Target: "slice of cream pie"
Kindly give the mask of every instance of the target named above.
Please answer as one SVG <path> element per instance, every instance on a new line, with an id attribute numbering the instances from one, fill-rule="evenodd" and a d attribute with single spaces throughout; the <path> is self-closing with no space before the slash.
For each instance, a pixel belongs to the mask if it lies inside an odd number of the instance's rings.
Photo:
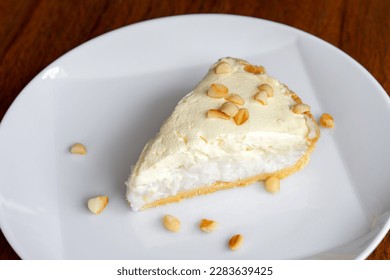
<path id="1" fill-rule="evenodd" d="M 320 134 L 317 124 L 310 111 L 310 107 L 302 102 L 298 96 L 277 80 L 266 74 L 264 67 L 252 65 L 242 59 L 222 58 L 210 68 L 208 73 L 192 92 L 185 96 L 178 104 L 170 117 L 165 121 L 157 135 L 146 144 L 127 182 L 127 199 L 130 203 L 132 210 L 137 211 L 192 197 L 238 186 L 243 186 L 274 176 L 283 178 L 303 168 L 307 163 Z"/>

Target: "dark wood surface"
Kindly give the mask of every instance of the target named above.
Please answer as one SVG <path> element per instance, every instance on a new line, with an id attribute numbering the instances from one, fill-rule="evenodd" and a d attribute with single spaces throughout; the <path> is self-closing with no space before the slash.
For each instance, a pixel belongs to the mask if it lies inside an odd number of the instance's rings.
<path id="1" fill-rule="evenodd" d="M 44 67 L 68 51 L 82 43 L 99 35 L 129 24 L 160 17 L 183 14 L 198 13 L 224 13 L 250 16 L 280 22 L 301 29 L 325 40 L 346 52 L 364 66 L 375 77 L 388 93 L 390 92 L 390 0 L 303 0 L 242 0 L 237 1 L 197 0 L 63 0 L 0 0 L 0 121 L 18 94 Z M 367 259 L 390 259 L 390 233 Z M 17 255 L 0 232 L 0 259 L 20 259 Z"/>

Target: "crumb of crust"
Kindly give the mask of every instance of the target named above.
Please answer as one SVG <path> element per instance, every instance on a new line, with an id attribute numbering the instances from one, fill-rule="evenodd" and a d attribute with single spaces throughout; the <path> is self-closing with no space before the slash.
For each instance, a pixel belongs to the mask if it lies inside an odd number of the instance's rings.
<path id="1" fill-rule="evenodd" d="M 180 231 L 181 225 L 181 223 L 179 219 L 173 216 L 169 215 L 165 215 L 163 218 L 163 224 L 165 228 L 169 231 L 173 232 L 177 232 Z"/>
<path id="2" fill-rule="evenodd" d="M 216 229 L 218 224 L 215 221 L 207 219 L 202 219 L 199 225 L 199 228 L 203 231 L 209 233 L 215 230 Z"/>
<path id="3" fill-rule="evenodd" d="M 333 117 L 329 114 L 327 113 L 325 113 L 321 115 L 319 122 L 322 127 L 327 128 L 333 128 L 334 126 L 334 121 Z"/>

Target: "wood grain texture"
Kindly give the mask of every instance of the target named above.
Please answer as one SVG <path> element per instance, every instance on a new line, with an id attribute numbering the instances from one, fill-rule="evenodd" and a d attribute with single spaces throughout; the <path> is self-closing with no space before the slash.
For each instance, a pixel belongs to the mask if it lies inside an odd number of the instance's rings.
<path id="1" fill-rule="evenodd" d="M 88 0 L 81 1 L 77 0 L 56 1 L 49 0 L 0 0 L 0 120 L 19 93 L 44 67 L 71 49 L 92 38 L 123 26 L 150 19 L 175 15 L 198 13 L 224 13 L 250 16 L 280 22 L 301 29 L 327 41 L 349 54 L 371 72 L 388 93 L 390 93 L 390 1 L 382 0 L 322 0 L 318 1 L 306 0 L 248 0 L 244 1 L 230 0 L 215 1 L 207 0 Z M 390 233 L 367 259 L 390 259 Z M 0 259 L 19 259 L 2 234 L 0 234 Z"/>

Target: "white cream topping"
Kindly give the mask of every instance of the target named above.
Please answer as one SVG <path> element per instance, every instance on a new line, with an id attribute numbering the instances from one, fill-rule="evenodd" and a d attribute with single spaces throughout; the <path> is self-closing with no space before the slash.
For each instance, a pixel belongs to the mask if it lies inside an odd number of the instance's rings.
<path id="1" fill-rule="evenodd" d="M 296 103 L 288 89 L 276 80 L 265 74 L 254 75 L 243 70 L 244 66 L 238 60 L 231 58 L 223 58 L 211 67 L 208 73 L 195 89 L 181 100 L 170 117 L 165 122 L 156 136 L 145 147 L 127 182 L 127 197 L 133 210 L 137 211 L 145 204 L 166 197 L 175 195 L 179 192 L 209 185 L 218 181 L 233 181 L 263 173 L 274 172 L 285 167 L 293 165 L 307 150 L 309 140 L 317 136 L 317 126 L 305 114 L 296 114 L 291 111 L 291 106 Z M 213 119 L 206 118 L 206 112 L 210 109 L 218 109 L 226 100 L 222 98 L 211 98 L 206 94 L 212 82 L 222 84 L 229 88 L 229 93 L 239 94 L 245 102 L 240 108 L 247 108 L 249 112 L 249 120 L 238 127 L 233 120 Z M 268 83 L 273 87 L 274 93 L 273 97 L 268 98 L 268 105 L 262 105 L 253 98 L 257 91 L 257 86 L 263 83 Z M 225 74 L 216 74 L 214 68 L 221 61 L 229 63 L 233 72 Z"/>

